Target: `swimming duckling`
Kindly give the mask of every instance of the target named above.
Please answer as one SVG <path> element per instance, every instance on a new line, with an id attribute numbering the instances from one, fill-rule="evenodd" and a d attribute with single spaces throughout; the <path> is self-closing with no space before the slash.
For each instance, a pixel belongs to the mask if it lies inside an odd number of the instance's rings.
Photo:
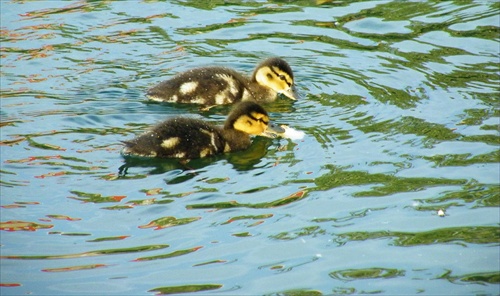
<path id="1" fill-rule="evenodd" d="M 190 103 L 206 105 L 217 105 L 228 104 L 241 101 L 251 100 L 259 102 L 270 102 L 274 101 L 279 93 L 283 94 L 295 101 L 298 97 L 294 90 L 294 79 L 292 69 L 285 60 L 275 57 L 269 58 L 260 63 L 255 69 L 252 76 L 248 78 L 229 68 L 212 66 L 192 69 L 181 73 L 168 80 L 162 82 L 147 91 L 147 97 L 152 100 L 162 102 L 185 103 Z"/>
<path id="2" fill-rule="evenodd" d="M 268 114 L 261 106 L 254 102 L 249 101 L 237 104 L 230 113 L 223 127 L 215 126 L 207 122 L 198 119 L 178 117 L 161 122 L 150 130 L 132 140 L 124 141 L 125 146 L 122 151 L 123 156 L 157 157 L 162 158 L 174 158 L 195 159 L 232 151 L 244 150 L 251 145 L 250 135 L 257 135 L 267 132 L 281 133 L 285 130 L 271 124 Z"/>

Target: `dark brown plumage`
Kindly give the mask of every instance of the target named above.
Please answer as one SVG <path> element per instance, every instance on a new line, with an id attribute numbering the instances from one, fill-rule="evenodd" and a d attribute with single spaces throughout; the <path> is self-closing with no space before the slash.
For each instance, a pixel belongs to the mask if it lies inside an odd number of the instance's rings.
<path id="1" fill-rule="evenodd" d="M 280 58 L 270 58 L 265 60 L 258 65 L 250 78 L 244 76 L 229 68 L 223 67 L 204 67 L 192 69 L 178 74 L 170 79 L 160 83 L 148 90 L 146 95 L 149 99 L 162 102 L 189 103 L 208 105 L 219 105 L 251 100 L 258 102 L 270 102 L 275 100 L 279 92 L 293 99 L 298 99 L 294 91 L 294 81 L 292 69 L 287 62 Z"/>
<path id="2" fill-rule="evenodd" d="M 223 127 L 217 126 L 207 122 L 197 119 L 181 117 L 172 118 L 160 123 L 145 133 L 131 140 L 124 141 L 125 146 L 122 151 L 122 155 L 127 156 L 170 158 L 182 158 L 191 159 L 205 157 L 227 152 L 243 150 L 251 145 L 250 135 L 258 135 L 270 130 L 269 116 L 261 106 L 251 101 L 238 103 L 230 113 Z M 279 128 L 276 132 L 283 132 Z"/>

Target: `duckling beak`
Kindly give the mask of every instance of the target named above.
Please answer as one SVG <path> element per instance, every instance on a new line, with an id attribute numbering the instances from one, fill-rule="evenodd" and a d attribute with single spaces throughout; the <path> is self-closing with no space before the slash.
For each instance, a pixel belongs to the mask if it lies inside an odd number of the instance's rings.
<path id="1" fill-rule="evenodd" d="M 284 95 L 293 100 L 296 100 L 300 99 L 300 95 L 296 92 L 296 89 L 294 85 L 293 85 L 287 90 L 281 91 L 280 93 Z"/>
<path id="2" fill-rule="evenodd" d="M 269 123 L 266 130 L 260 135 L 263 136 L 271 138 L 275 138 L 277 137 L 285 132 L 285 129 L 280 126 L 275 124 L 271 122 L 269 122 Z"/>

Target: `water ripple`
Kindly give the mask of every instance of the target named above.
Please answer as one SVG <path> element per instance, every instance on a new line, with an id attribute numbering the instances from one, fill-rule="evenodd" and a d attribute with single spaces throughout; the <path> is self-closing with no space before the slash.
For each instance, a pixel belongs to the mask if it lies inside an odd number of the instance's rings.
<path id="1" fill-rule="evenodd" d="M 475 2 L 328 1 L 258 2 L 186 1 L 104 2 L 2 1 L 1 56 L 2 60 L 0 125 L 2 266 L 1 294 L 25 294 L 70 295 L 94 293 L 97 285 L 104 294 L 184 293 L 193 292 L 256 295 L 385 293 L 390 294 L 498 294 L 499 148 L 498 72 L 500 6 L 495 1 Z M 265 106 L 273 120 L 306 133 L 302 140 L 255 138 L 247 151 L 190 161 L 129 159 L 120 157 L 121 141 L 134 137 L 155 123 L 172 116 L 187 115 L 222 124 L 229 110 L 226 105 L 206 111 L 198 106 L 152 103 L 143 96 L 148 88 L 184 70 L 204 65 L 225 65 L 250 75 L 257 63 L 268 56 L 281 56 L 291 64 L 302 100 L 293 102 L 283 97 Z"/>

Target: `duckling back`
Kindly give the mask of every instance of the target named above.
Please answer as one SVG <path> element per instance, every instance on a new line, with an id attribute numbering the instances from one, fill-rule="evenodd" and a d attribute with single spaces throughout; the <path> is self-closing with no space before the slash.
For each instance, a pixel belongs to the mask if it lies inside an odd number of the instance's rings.
<path id="1" fill-rule="evenodd" d="M 209 156 L 225 152 L 230 149 L 222 135 L 221 129 L 206 122 L 197 119 L 178 117 L 162 122 L 143 134 L 134 139 L 128 141 L 124 141 L 125 146 L 122 151 L 122 155 L 129 156 L 171 158 L 186 158 L 191 159 Z"/>
<path id="2" fill-rule="evenodd" d="M 244 100 L 254 100 L 253 96 L 248 88 L 249 80 L 235 71 L 231 69 L 223 67 L 204 67 L 189 70 L 181 73 L 168 80 L 162 82 L 148 90 L 147 95 L 148 98 L 155 101 L 178 103 L 190 103 L 206 105 L 216 105 L 229 104 Z"/>

